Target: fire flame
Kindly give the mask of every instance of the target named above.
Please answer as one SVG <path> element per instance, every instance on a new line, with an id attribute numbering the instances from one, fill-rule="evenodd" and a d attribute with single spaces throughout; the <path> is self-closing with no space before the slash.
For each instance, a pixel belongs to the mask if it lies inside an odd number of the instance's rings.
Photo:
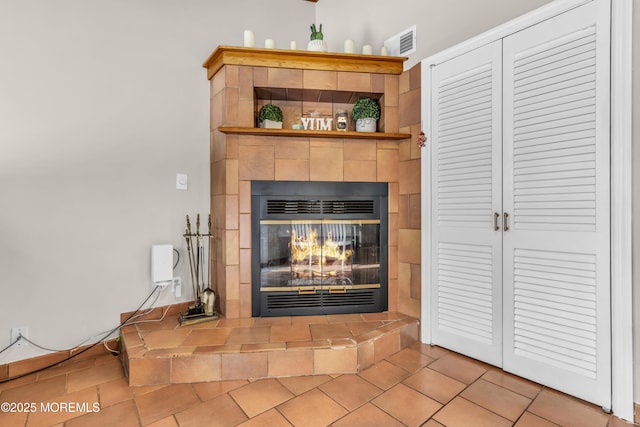
<path id="1" fill-rule="evenodd" d="M 326 264 L 327 258 L 346 263 L 354 251 L 350 249 L 341 249 L 339 242 L 334 242 L 332 234 L 329 232 L 325 239 L 324 245 L 320 245 L 318 233 L 315 228 L 310 231 L 308 236 L 297 236 L 295 230 L 292 230 L 290 242 L 291 244 L 291 253 L 293 261 L 300 263 L 306 260 L 317 260 L 320 265 Z"/>

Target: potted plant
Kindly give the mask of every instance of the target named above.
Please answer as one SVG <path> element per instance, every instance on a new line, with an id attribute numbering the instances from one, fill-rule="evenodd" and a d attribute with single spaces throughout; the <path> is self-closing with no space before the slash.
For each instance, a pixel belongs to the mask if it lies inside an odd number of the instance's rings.
<path id="1" fill-rule="evenodd" d="M 380 117 L 380 107 L 377 101 L 367 97 L 365 98 L 359 98 L 354 105 L 352 112 L 352 118 L 356 123 L 356 130 L 359 132 L 376 132 L 376 127 L 377 121 Z"/>
<path id="2" fill-rule="evenodd" d="M 259 117 L 260 127 L 263 128 L 282 129 L 283 115 L 281 108 L 275 105 L 271 104 L 266 104 L 260 109 L 259 113 Z"/>
<path id="3" fill-rule="evenodd" d="M 310 40 L 308 44 L 308 50 L 311 51 L 325 52 L 328 50 L 326 43 L 323 39 L 322 24 L 319 25 L 318 31 L 315 24 L 310 26 L 311 30 Z"/>

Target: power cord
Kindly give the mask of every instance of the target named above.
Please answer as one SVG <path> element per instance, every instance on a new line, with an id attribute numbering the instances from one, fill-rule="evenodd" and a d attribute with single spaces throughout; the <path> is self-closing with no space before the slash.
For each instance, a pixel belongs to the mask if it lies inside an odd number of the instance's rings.
<path id="1" fill-rule="evenodd" d="M 59 349 L 52 349 L 39 345 L 21 334 L 19 334 L 18 339 L 21 339 L 27 342 L 37 348 L 44 351 L 55 352 L 70 351 L 72 350 L 66 349 L 61 350 Z"/>
<path id="2" fill-rule="evenodd" d="M 159 287 L 157 285 L 139 307 L 121 323 L 116 327 L 112 329 L 101 339 L 82 350 L 69 356 L 62 360 L 32 371 L 8 378 L 0 380 L 0 384 L 24 377 L 36 373 L 40 372 L 65 362 L 91 349 L 100 343 L 123 326 L 138 313 L 151 297 L 158 291 Z M 22 339 L 24 339 L 33 344 L 32 342 L 20 334 L 17 339 L 7 347 L 0 351 L 0 354 L 10 348 Z M 42 348 L 40 346 L 36 345 L 38 348 Z M 68 351 L 74 350 L 72 349 Z"/>
<path id="3" fill-rule="evenodd" d="M 175 270 L 180 260 L 180 254 L 178 250 L 174 248 L 173 247 L 173 251 L 176 253 L 177 257 L 175 264 L 173 265 L 173 269 Z"/>
<path id="4" fill-rule="evenodd" d="M 113 355 L 116 356 L 120 354 L 120 352 L 119 350 L 115 350 L 110 348 L 107 343 L 107 340 L 103 340 L 102 342 L 105 349 Z"/>
<path id="5" fill-rule="evenodd" d="M 39 349 L 44 351 L 55 352 L 63 352 L 68 351 L 71 355 L 77 349 L 84 345 L 87 342 L 98 336 L 100 336 L 108 332 L 112 333 L 113 329 L 108 329 L 108 330 L 100 332 L 84 340 L 75 346 L 69 349 L 54 349 L 42 346 L 20 334 L 16 340 L 8 346 L 2 350 L 0 350 L 0 354 L 10 348 L 22 339 Z M 132 322 L 133 319 L 147 315 L 154 310 L 153 306 L 158 300 L 161 293 L 167 287 L 160 287 L 161 292 L 157 293 L 149 309 L 143 312 L 137 314 L 134 312 L 134 316 L 129 318 L 128 323 L 122 324 L 120 326 L 134 325 L 138 323 L 149 322 L 155 322 L 162 321 L 165 317 L 171 305 L 164 311 L 162 317 L 156 320 L 145 320 Z M 104 337 L 101 341 L 105 343 L 105 348 L 110 352 L 118 355 L 119 351 L 110 349 L 106 344 Z M 142 306 L 140 306 L 137 311 L 139 312 Z"/>
<path id="6" fill-rule="evenodd" d="M 13 346 L 17 343 L 23 338 L 22 334 L 19 334 L 17 338 L 11 343 L 6 347 L 4 349 L 0 350 L 0 354 L 1 354 Z"/>

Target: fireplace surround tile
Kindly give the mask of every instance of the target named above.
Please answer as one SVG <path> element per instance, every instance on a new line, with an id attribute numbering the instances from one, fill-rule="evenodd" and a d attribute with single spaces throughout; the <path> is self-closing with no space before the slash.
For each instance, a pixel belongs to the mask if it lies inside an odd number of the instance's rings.
<path id="1" fill-rule="evenodd" d="M 392 218 L 399 212 L 399 197 L 420 195 L 419 182 L 413 182 L 419 167 L 419 152 L 413 139 L 398 141 L 370 139 L 287 137 L 223 134 L 217 130 L 218 126 L 254 127 L 258 106 L 264 102 L 257 93 L 261 90 L 286 92 L 287 87 L 297 94 L 282 103 L 287 108 L 294 105 L 312 105 L 302 101 L 301 94 L 317 91 L 325 96 L 331 91 L 350 91 L 354 93 L 371 93 L 380 97 L 384 112 L 380 127 L 389 132 L 410 129 L 412 134 L 420 132 L 419 119 L 420 104 L 415 91 L 420 89 L 419 72 L 411 70 L 400 74 L 389 71 L 360 72 L 313 69 L 291 65 L 240 65 L 223 63 L 219 69 L 208 75 L 211 80 L 212 169 L 212 215 L 216 220 L 217 247 L 214 257 L 221 311 L 227 318 L 245 316 L 249 313 L 250 301 L 246 301 L 251 266 L 247 262 L 247 254 L 239 255 L 242 250 L 249 250 L 251 200 L 250 196 L 251 180 L 324 181 L 358 181 L 387 182 L 389 189 L 389 309 L 397 310 L 400 296 L 416 297 L 415 284 L 397 282 L 398 234 L 401 223 Z M 332 115 L 340 108 L 349 109 L 353 106 L 340 101 L 316 104 L 318 109 Z M 239 269 L 239 279 L 230 284 L 224 284 L 228 264 Z M 412 310 L 411 315 L 419 316 L 419 302 L 410 301 L 400 306 Z M 237 244 L 227 231 L 239 231 Z M 403 117 L 401 112 L 410 113 L 410 117 Z M 415 221 L 407 224 L 413 229 Z M 227 195 L 235 197 L 232 201 Z"/>
<path id="2" fill-rule="evenodd" d="M 345 323 L 327 323 L 329 324 L 311 325 L 310 326 L 311 335 L 314 340 L 331 339 L 343 337 L 347 336 L 351 333 Z"/>
<path id="3" fill-rule="evenodd" d="M 397 147 L 393 149 L 378 149 L 377 158 L 377 182 L 394 182 L 398 181 L 398 152 Z"/>
<path id="4" fill-rule="evenodd" d="M 222 380 L 232 380 L 254 378 L 262 378 L 267 377 L 268 371 L 268 352 L 255 352 L 251 353 L 232 353 L 222 354 Z"/>
<path id="5" fill-rule="evenodd" d="M 361 182 L 376 181 L 376 161 L 358 160 L 344 160 L 344 177 L 345 181 Z"/>
<path id="6" fill-rule="evenodd" d="M 333 71 L 305 70 L 303 70 L 303 87 L 311 89 L 337 90 L 338 84 L 337 82 L 338 80 L 337 72 Z"/>
<path id="7" fill-rule="evenodd" d="M 314 374 L 314 351 L 310 349 L 301 349 L 294 351 L 284 351 L 270 352 L 268 356 L 269 368 L 269 377 L 284 377 L 293 375 L 298 376 Z"/>
<path id="8" fill-rule="evenodd" d="M 275 179 L 278 181 L 308 181 L 310 178 L 309 173 L 310 165 L 310 161 L 305 159 L 275 159 Z"/>
<path id="9" fill-rule="evenodd" d="M 285 88 L 303 88 L 303 70 L 299 69 L 281 68 L 268 68 L 268 78 L 267 83 L 268 87 Z"/>
<path id="10" fill-rule="evenodd" d="M 397 79 L 397 75 L 388 75 L 375 73 L 371 73 L 371 92 L 376 93 L 384 93 L 383 97 L 387 95 L 386 78 Z M 392 90 L 394 88 L 389 88 Z"/>
<path id="11" fill-rule="evenodd" d="M 259 343 L 241 344 L 241 352 L 258 352 L 267 351 L 270 353 L 273 351 L 286 351 L 286 343 L 269 342 L 271 343 Z"/>
<path id="12" fill-rule="evenodd" d="M 366 161 L 377 161 L 377 144 L 375 140 L 360 140 L 356 142 L 345 140 L 343 146 L 345 160 Z"/>
<path id="13" fill-rule="evenodd" d="M 183 345 L 192 346 L 215 345 L 223 345 L 227 340 L 231 331 L 231 328 L 214 328 L 212 329 L 202 329 L 192 330 L 182 343 Z"/>
<path id="14" fill-rule="evenodd" d="M 135 325 L 135 331 L 123 332 L 123 363 L 128 373 L 130 385 L 156 385 L 207 380 L 257 379 L 261 378 L 350 373 L 361 372 L 385 355 L 413 345 L 418 339 L 418 321 L 399 313 L 369 313 L 360 314 L 267 318 L 225 319 L 173 329 L 160 328 L 152 323 L 142 323 Z M 145 341 L 145 337 L 149 337 L 154 346 L 160 343 L 153 337 L 173 331 L 187 337 L 178 344 L 174 339 L 164 341 L 165 348 L 150 348 Z M 163 318 L 160 324 L 175 325 L 176 315 Z"/>
<path id="15" fill-rule="evenodd" d="M 281 317 L 260 318 L 256 318 L 254 324 L 256 327 L 259 326 L 291 326 L 291 316 L 279 316 Z"/>
<path id="16" fill-rule="evenodd" d="M 352 373 L 358 373 L 358 366 L 357 347 L 341 348 L 319 349 L 314 350 L 314 374 L 319 375 L 325 374 Z"/>
<path id="17" fill-rule="evenodd" d="M 239 145 L 239 157 L 240 161 L 239 172 L 239 180 L 275 180 L 274 147 L 267 145 L 251 146 Z"/>
<path id="18" fill-rule="evenodd" d="M 240 288 L 240 317 L 250 317 L 252 308 L 251 305 L 251 283 L 242 282 L 239 286 Z"/>
<path id="19" fill-rule="evenodd" d="M 250 181 L 243 180 L 245 181 L 240 181 L 239 186 L 239 210 L 241 214 L 251 214 L 251 185 Z"/>
<path id="20" fill-rule="evenodd" d="M 303 160 L 309 160 L 309 151 L 310 143 L 308 138 L 292 138 L 280 141 L 275 147 L 275 158 L 278 159 Z"/>
<path id="21" fill-rule="evenodd" d="M 307 324 L 293 324 L 291 325 L 275 325 L 271 327 L 271 342 L 307 341 L 311 341 L 311 333 Z"/>
<path id="22" fill-rule="evenodd" d="M 171 378 L 171 382 L 175 384 L 180 383 L 188 383 L 208 381 L 217 381 L 221 379 L 221 354 L 201 354 L 177 357 L 172 360 Z"/>
<path id="23" fill-rule="evenodd" d="M 344 175 L 343 152 L 342 142 L 331 141 L 326 144 L 320 145 L 312 142 L 310 149 L 309 177 L 310 181 L 343 181 Z"/>
<path id="24" fill-rule="evenodd" d="M 387 107 L 399 107 L 399 76 L 395 75 L 384 75 L 384 105 Z"/>
<path id="25" fill-rule="evenodd" d="M 370 73 L 346 72 L 338 72 L 338 90 L 343 91 L 366 92 L 372 92 L 372 81 Z"/>

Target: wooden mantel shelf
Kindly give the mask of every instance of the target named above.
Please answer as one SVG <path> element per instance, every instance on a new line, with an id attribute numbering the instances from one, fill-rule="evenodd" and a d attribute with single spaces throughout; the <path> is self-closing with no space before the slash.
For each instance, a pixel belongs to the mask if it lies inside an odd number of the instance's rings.
<path id="1" fill-rule="evenodd" d="M 402 57 L 316 52 L 301 50 L 287 50 L 252 48 L 239 47 L 219 46 L 204 63 L 203 67 L 208 69 L 207 76 L 210 80 L 223 65 L 238 65 L 315 70 L 354 72 L 389 74 L 400 75 L 403 71 L 403 64 L 408 58 Z"/>
<path id="2" fill-rule="evenodd" d="M 224 134 L 237 134 L 263 136 L 309 137 L 320 138 L 337 138 L 391 140 L 402 140 L 411 138 L 411 134 L 397 133 L 369 132 L 337 131 L 303 130 L 281 129 L 247 128 L 245 127 L 221 127 L 217 129 Z"/>

